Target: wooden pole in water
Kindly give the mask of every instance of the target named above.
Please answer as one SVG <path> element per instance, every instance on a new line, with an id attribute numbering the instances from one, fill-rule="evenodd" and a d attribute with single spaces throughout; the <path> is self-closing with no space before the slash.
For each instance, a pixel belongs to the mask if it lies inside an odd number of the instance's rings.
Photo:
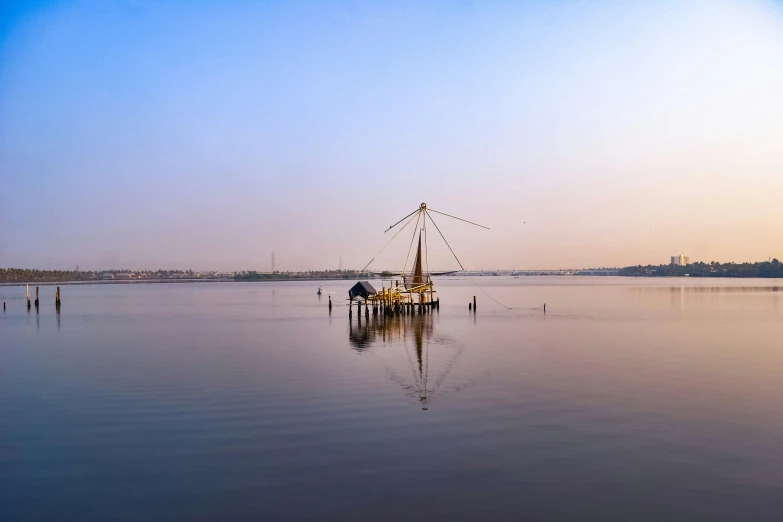
<path id="1" fill-rule="evenodd" d="M 332 307 L 332 303 L 331 296 L 329 296 L 328 308 L 331 313 Z"/>
<path id="2" fill-rule="evenodd" d="M 29 290 L 29 284 L 27 284 L 26 287 L 26 291 L 27 309 L 29 310 L 31 307 L 30 297 Z"/>
<path id="3" fill-rule="evenodd" d="M 60 296 L 60 288 L 61 287 L 57 286 L 56 293 L 56 299 L 55 301 L 56 307 L 59 307 L 61 303 Z"/>
<path id="4" fill-rule="evenodd" d="M 36 286 L 36 296 L 35 301 L 34 303 L 36 308 L 39 308 L 39 288 L 40 287 Z"/>
<path id="5" fill-rule="evenodd" d="M 474 294 L 473 299 L 473 308 L 475 312 L 476 309 L 476 297 Z"/>

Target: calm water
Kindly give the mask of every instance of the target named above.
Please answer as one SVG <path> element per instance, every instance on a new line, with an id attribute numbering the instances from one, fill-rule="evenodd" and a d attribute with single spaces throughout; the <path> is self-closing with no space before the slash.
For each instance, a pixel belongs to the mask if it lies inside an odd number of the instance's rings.
<path id="1" fill-rule="evenodd" d="M 22 287 L 0 287 L 0 298 L 9 308 L 0 318 L 0 520 L 428 520 L 742 520 L 783 520 L 783 281 L 589 278 L 477 278 L 492 296 L 515 309 L 502 309 L 466 280 L 438 280 L 441 310 L 432 315 L 368 321 L 337 305 L 330 316 L 315 283 L 64 286 L 61 314 L 54 313 L 54 287 L 43 287 L 41 312 L 26 313 Z M 338 302 L 353 282 L 322 283 Z M 473 295 L 479 300 L 476 315 L 466 309 Z"/>

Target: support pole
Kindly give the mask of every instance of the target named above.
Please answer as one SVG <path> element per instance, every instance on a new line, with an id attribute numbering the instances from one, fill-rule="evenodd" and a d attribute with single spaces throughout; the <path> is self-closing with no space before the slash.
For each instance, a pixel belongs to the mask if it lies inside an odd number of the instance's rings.
<path id="1" fill-rule="evenodd" d="M 40 287 L 36 286 L 36 296 L 34 304 L 37 310 L 39 307 L 39 288 Z"/>

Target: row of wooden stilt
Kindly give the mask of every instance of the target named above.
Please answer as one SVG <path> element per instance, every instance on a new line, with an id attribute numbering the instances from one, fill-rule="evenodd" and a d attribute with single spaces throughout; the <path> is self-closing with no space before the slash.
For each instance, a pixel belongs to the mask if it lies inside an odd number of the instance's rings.
<path id="1" fill-rule="evenodd" d="M 419 314 L 429 313 L 434 310 L 439 310 L 440 299 L 423 303 L 403 302 L 404 303 L 387 304 L 382 302 L 371 307 L 366 301 L 364 305 L 365 316 L 369 317 L 371 310 L 373 316 L 382 315 L 402 315 L 415 314 L 418 310 Z M 357 300 L 356 305 L 357 313 L 361 315 L 362 307 L 362 302 Z M 349 317 L 353 315 L 353 300 L 349 304 Z M 331 298 L 328 306 L 331 311 Z"/>

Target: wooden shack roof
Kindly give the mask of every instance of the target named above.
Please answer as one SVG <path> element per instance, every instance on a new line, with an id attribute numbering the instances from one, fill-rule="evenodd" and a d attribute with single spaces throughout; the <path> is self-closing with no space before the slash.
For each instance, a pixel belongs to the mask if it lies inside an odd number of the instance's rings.
<path id="1" fill-rule="evenodd" d="M 369 296 L 376 295 L 377 292 L 368 281 L 363 282 L 357 282 L 349 291 L 349 299 L 353 299 L 358 297 L 362 297 L 366 300 Z"/>

